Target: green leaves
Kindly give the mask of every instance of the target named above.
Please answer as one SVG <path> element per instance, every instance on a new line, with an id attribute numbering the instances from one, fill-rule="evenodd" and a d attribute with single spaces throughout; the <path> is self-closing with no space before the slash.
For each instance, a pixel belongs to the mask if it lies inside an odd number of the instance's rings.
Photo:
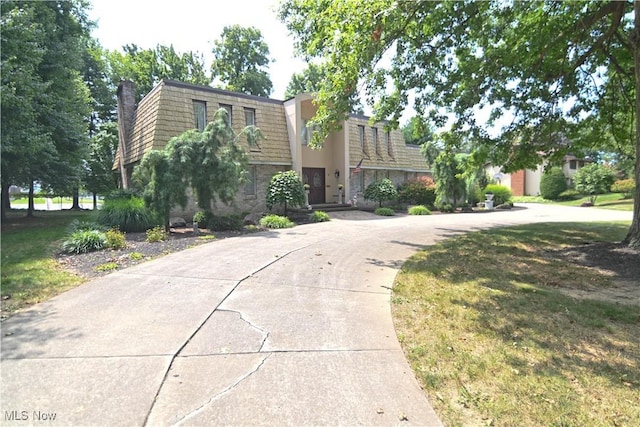
<path id="1" fill-rule="evenodd" d="M 579 169 L 573 177 L 574 185 L 576 190 L 583 194 L 590 195 L 590 203 L 594 204 L 598 194 L 608 193 L 615 180 L 615 175 L 611 168 L 595 163 L 591 163 Z"/>
<path id="2" fill-rule="evenodd" d="M 242 27 L 238 25 L 224 27 L 220 39 L 215 41 L 215 45 L 212 51 L 214 58 L 211 68 L 213 77 L 219 79 L 224 85 L 224 89 L 259 96 L 269 96 L 273 86 L 268 74 L 267 69 L 270 62 L 268 45 L 264 42 L 260 30 L 254 27 Z"/>
<path id="3" fill-rule="evenodd" d="M 171 208 L 178 205 L 185 207 L 187 201 L 186 188 L 191 187 L 197 203 L 200 209 L 210 211 L 216 198 L 225 203 L 231 203 L 240 185 L 244 183 L 246 175 L 247 155 L 236 141 L 238 137 L 233 132 L 226 119 L 226 110 L 220 109 L 214 116 L 214 120 L 206 126 L 203 132 L 193 129 L 171 139 L 164 150 L 153 150 L 145 154 L 141 163 L 134 172 L 134 180 L 139 188 L 143 189 L 145 200 L 151 207 L 163 216 L 167 226 Z M 257 132 L 257 129 L 246 129 L 245 132 Z"/>
<path id="4" fill-rule="evenodd" d="M 364 195 L 365 200 L 371 200 L 379 202 L 379 206 L 382 207 L 382 202 L 394 200 L 398 198 L 398 193 L 392 181 L 388 178 L 384 178 L 375 182 L 371 183 L 365 190 Z"/>
<path id="5" fill-rule="evenodd" d="M 284 204 L 285 214 L 288 206 L 302 206 L 305 201 L 305 191 L 301 179 L 294 170 L 285 171 L 279 172 L 273 176 L 267 189 L 266 204 L 270 211 L 275 204 Z"/>

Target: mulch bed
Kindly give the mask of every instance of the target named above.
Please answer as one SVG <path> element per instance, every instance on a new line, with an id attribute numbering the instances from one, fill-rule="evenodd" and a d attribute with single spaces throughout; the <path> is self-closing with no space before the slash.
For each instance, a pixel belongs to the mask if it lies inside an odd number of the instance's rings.
<path id="1" fill-rule="evenodd" d="M 172 228 L 167 240 L 157 242 L 146 242 L 146 233 L 126 233 L 127 248 L 119 250 L 104 250 L 78 254 L 69 254 L 61 253 L 57 254 L 57 260 L 64 269 L 70 270 L 83 277 L 90 278 L 102 276 L 117 270 L 123 269 L 169 253 L 181 251 L 199 245 L 214 242 L 221 239 L 243 235 L 254 231 L 235 231 L 213 232 L 201 229 L 199 235 L 194 235 L 192 228 Z"/>

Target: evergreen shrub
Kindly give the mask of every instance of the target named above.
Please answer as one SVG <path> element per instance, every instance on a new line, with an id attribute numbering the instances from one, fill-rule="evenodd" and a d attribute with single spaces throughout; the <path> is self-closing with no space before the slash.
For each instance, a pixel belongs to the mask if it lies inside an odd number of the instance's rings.
<path id="1" fill-rule="evenodd" d="M 393 216 L 395 215 L 395 211 L 393 209 L 385 207 L 379 207 L 374 210 L 374 214 L 382 216 Z"/>
<path id="2" fill-rule="evenodd" d="M 556 167 L 548 170 L 542 175 L 540 183 L 540 194 L 544 199 L 551 200 L 557 200 L 560 194 L 568 189 L 567 183 L 564 174 L 560 168 Z"/>

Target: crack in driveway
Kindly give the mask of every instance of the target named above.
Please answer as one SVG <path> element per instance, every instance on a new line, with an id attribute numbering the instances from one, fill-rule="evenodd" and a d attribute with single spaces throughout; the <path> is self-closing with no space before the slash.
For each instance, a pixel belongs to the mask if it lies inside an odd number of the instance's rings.
<path id="1" fill-rule="evenodd" d="M 240 311 L 228 309 L 218 309 L 217 312 L 224 312 L 237 314 L 241 320 L 247 324 L 252 328 L 264 334 L 264 337 L 258 350 L 258 353 L 262 352 L 262 350 L 270 334 L 269 332 L 257 326 L 250 321 L 244 318 L 242 313 Z"/>
<path id="2" fill-rule="evenodd" d="M 253 369 L 233 383 L 221 391 L 213 395 L 205 402 L 200 406 L 194 410 L 186 414 L 174 423 L 171 425 L 178 425 L 195 416 L 218 399 L 230 392 L 237 387 L 244 381 L 249 378 L 259 370 L 271 356 L 273 354 L 269 353 L 263 358 L 261 360 L 254 369 Z"/>
<path id="3" fill-rule="evenodd" d="M 276 257 L 271 261 L 239 280 L 227 294 L 220 301 L 201 323 L 173 355 L 155 395 L 152 403 L 146 415 L 143 425 L 148 425 L 149 419 L 155 407 L 161 392 L 165 385 L 170 372 L 174 365 L 176 359 L 204 326 L 211 318 L 216 311 L 223 311 L 218 309 L 235 291 L 241 284 L 250 278 L 255 274 L 281 261 L 291 254 L 306 248 L 318 242 L 314 242 L 291 250 L 283 254 Z M 268 337 L 268 333 L 261 345 L 260 350 L 262 349 Z M 253 327 L 255 327 L 250 322 L 246 322 Z M 256 370 L 263 364 L 261 363 Z M 255 371 L 254 369 L 249 375 Z M 256 328 L 264 332 L 263 330 Z M 243 321 L 242 316 L 240 316 Z M 233 388 L 232 386 L 229 390 Z"/>

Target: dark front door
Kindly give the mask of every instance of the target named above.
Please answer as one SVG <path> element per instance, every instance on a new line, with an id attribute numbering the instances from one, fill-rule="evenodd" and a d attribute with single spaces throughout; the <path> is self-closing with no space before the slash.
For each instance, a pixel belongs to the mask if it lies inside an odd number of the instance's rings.
<path id="1" fill-rule="evenodd" d="M 325 204 L 325 168 L 302 168 L 303 179 L 303 183 L 310 185 L 309 194 L 309 204 L 313 205 L 316 204 Z"/>

